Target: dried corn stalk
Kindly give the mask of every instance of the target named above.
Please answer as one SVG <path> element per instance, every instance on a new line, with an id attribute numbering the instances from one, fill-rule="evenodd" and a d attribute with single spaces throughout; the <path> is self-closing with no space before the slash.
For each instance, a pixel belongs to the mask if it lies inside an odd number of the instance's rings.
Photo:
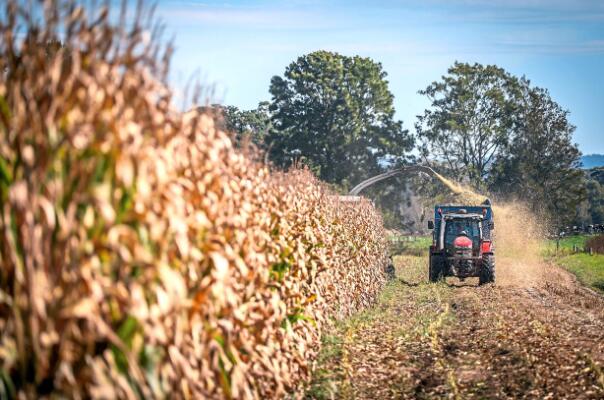
<path id="1" fill-rule="evenodd" d="M 145 37 L 147 17 L 139 13 L 127 31 L 115 24 L 106 9 L 89 12 L 78 6 L 60 1 L 45 2 L 43 17 L 10 0 L 0 14 L 0 348 L 0 397 L 36 398 L 55 395 L 73 398 L 280 398 L 299 389 L 308 378 L 323 326 L 334 318 L 344 317 L 372 303 L 384 282 L 385 248 L 381 219 L 368 201 L 352 205 L 339 204 L 309 172 L 272 173 L 233 148 L 228 135 L 216 129 L 211 117 L 194 113 L 182 114 L 171 107 L 171 92 L 165 81 L 170 51 L 159 47 L 155 36 Z"/>

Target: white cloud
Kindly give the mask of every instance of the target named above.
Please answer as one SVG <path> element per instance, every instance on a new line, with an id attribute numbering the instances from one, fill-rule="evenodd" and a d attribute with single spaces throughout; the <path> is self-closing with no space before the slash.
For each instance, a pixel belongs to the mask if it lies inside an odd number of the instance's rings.
<path id="1" fill-rule="evenodd" d="M 220 26 L 226 28 L 233 27 L 253 29 L 319 29 L 332 28 L 334 23 L 320 14 L 302 10 L 242 7 L 211 7 L 205 6 L 197 7 L 173 7 L 160 9 L 161 17 L 170 21 L 185 23 L 200 23 L 210 27 Z"/>

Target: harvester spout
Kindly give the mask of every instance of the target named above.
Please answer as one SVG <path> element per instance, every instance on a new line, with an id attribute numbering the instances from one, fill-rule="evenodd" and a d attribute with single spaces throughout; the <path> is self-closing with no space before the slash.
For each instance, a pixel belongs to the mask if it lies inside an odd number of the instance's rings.
<path id="1" fill-rule="evenodd" d="M 413 173 L 424 173 L 432 177 L 438 177 L 438 174 L 431 168 L 427 166 L 417 165 L 413 165 L 411 166 L 406 166 L 389 171 L 379 175 L 373 177 L 361 182 L 357 185 L 350 191 L 349 195 L 357 195 L 365 188 L 383 180 L 400 174 Z"/>

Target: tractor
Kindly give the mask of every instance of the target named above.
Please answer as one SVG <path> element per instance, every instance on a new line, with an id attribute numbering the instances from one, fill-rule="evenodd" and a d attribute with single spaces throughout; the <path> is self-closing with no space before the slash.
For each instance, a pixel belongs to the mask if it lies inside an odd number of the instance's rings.
<path id="1" fill-rule="evenodd" d="M 428 221 L 428 228 L 433 230 L 433 239 L 429 254 L 429 281 L 434 282 L 442 280 L 446 277 L 451 276 L 458 277 L 461 281 L 469 277 L 478 277 L 480 285 L 495 282 L 495 273 L 494 250 L 492 240 L 492 233 L 494 229 L 493 212 L 488 199 L 481 206 L 464 206 L 436 205 L 434 209 L 434 220 Z"/>

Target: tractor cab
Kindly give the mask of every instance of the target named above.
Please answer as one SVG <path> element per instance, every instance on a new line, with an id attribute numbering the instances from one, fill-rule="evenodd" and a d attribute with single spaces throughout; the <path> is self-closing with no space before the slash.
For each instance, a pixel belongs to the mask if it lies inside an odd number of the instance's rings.
<path id="1" fill-rule="evenodd" d="M 482 238 L 482 223 L 483 219 L 482 215 L 469 215 L 465 214 L 457 215 L 447 215 L 444 219 L 444 224 L 442 225 L 443 235 L 443 247 L 447 255 L 451 256 L 463 250 L 469 250 L 471 255 L 477 255 Z"/>

